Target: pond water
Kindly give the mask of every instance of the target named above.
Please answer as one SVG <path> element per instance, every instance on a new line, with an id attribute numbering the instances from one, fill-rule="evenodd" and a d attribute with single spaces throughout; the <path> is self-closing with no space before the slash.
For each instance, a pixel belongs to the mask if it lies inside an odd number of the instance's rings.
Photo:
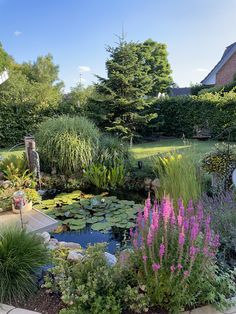
<path id="1" fill-rule="evenodd" d="M 104 234 L 100 232 L 96 231 L 89 231 L 85 230 L 80 232 L 73 231 L 69 231 L 59 234 L 53 234 L 53 237 L 60 241 L 71 242 L 79 243 L 84 249 L 90 244 L 92 244 L 92 245 L 96 243 L 107 242 L 107 246 L 106 251 L 112 254 L 113 254 L 117 251 L 116 250 L 120 248 L 120 243 L 112 238 L 112 234 Z"/>
<path id="2" fill-rule="evenodd" d="M 123 231 L 119 231 L 117 230 L 112 232 L 104 233 L 98 231 L 94 231 L 90 228 L 88 227 L 80 231 L 68 231 L 61 233 L 54 233 L 51 235 L 59 241 L 61 241 L 79 243 L 84 249 L 90 244 L 92 245 L 98 243 L 106 242 L 107 244 L 106 251 L 112 254 L 115 254 L 115 252 L 123 247 L 128 245 L 128 240 L 123 240 L 125 239 L 127 235 L 127 231 L 121 230 Z"/>
<path id="3" fill-rule="evenodd" d="M 55 219 L 61 222 L 57 231 L 62 233 L 53 233 L 52 236 L 60 241 L 79 243 L 84 249 L 90 244 L 106 242 L 107 246 L 106 251 L 112 254 L 116 251 L 129 245 L 129 229 L 135 226 L 135 222 L 137 213 L 142 207 L 142 204 L 138 204 L 131 200 L 127 200 L 118 199 L 117 196 L 105 196 L 97 195 L 93 197 L 86 197 L 86 194 L 80 191 L 74 191 L 72 192 L 59 194 L 51 198 L 46 197 L 39 205 L 39 209 L 44 210 Z"/>

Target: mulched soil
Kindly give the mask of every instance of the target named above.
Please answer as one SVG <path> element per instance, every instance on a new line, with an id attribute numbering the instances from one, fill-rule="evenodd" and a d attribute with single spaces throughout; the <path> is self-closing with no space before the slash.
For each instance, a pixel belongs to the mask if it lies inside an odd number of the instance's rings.
<path id="1" fill-rule="evenodd" d="M 60 299 L 60 297 L 54 294 L 48 293 L 45 289 L 41 289 L 39 290 L 38 290 L 37 294 L 33 295 L 27 300 L 20 302 L 14 303 L 13 306 L 18 307 L 25 309 L 35 311 L 44 314 L 58 314 L 61 309 L 65 307 L 65 306 Z"/>
<path id="2" fill-rule="evenodd" d="M 59 296 L 48 292 L 46 289 L 39 289 L 37 293 L 33 295 L 28 299 L 24 301 L 11 304 L 13 305 L 13 306 L 29 310 L 38 312 L 44 314 L 58 314 L 61 309 L 65 308 L 65 306 L 62 301 L 61 301 Z M 157 309 L 157 310 L 153 309 L 155 310 L 150 310 L 144 314 L 168 314 L 165 312 Z M 122 314 L 133 314 L 133 312 L 126 312 Z M 87 313 L 90 314 L 92 313 Z"/>

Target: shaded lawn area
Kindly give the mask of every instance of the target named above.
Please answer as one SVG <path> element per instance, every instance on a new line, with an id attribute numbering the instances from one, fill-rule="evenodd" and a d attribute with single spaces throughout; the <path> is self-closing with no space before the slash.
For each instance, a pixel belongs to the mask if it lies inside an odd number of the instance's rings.
<path id="1" fill-rule="evenodd" d="M 134 145 L 131 151 L 133 153 L 135 160 L 147 161 L 150 162 L 152 157 L 156 155 L 161 153 L 165 153 L 173 151 L 178 151 L 176 152 L 190 154 L 196 161 L 200 160 L 203 155 L 211 150 L 218 141 L 210 141 L 186 140 L 185 143 L 180 139 L 161 139 L 160 141 L 154 142 L 145 143 Z"/>

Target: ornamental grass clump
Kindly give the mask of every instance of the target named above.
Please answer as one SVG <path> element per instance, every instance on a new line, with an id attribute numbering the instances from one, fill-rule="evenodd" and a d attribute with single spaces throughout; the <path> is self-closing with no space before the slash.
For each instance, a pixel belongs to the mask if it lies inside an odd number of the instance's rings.
<path id="1" fill-rule="evenodd" d="M 153 305 L 172 312 L 177 313 L 184 309 L 192 308 L 198 305 L 221 302 L 225 302 L 224 297 L 219 290 L 218 283 L 222 280 L 217 277 L 217 268 L 215 264 L 215 256 L 219 243 L 219 235 L 212 230 L 210 225 L 211 221 L 210 216 L 205 216 L 201 204 L 194 208 L 192 200 L 185 209 L 182 200 L 178 200 L 178 208 L 174 209 L 172 201 L 168 198 L 164 198 L 159 206 L 155 200 L 153 208 L 149 197 L 146 202 L 143 212 L 139 211 L 136 228 L 130 230 L 134 253 L 134 262 L 136 265 L 136 271 L 140 285 L 150 298 Z M 226 288 L 224 293 L 228 293 Z"/>
<path id="2" fill-rule="evenodd" d="M 153 160 L 153 168 L 154 172 L 160 181 L 160 186 L 155 193 L 160 200 L 164 195 L 169 195 L 174 201 L 177 205 L 178 198 L 181 197 L 185 206 L 188 202 L 190 198 L 195 201 L 198 200 L 201 195 L 202 186 L 201 188 L 202 179 L 192 156 L 190 155 L 184 155 L 173 152 L 174 153 L 169 153 L 163 156 L 156 156 Z"/>

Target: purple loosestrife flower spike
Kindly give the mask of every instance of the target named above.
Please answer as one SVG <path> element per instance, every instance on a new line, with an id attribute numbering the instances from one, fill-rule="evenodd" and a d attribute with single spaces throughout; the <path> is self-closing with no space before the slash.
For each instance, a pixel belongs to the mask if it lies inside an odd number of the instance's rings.
<path id="1" fill-rule="evenodd" d="M 189 253 L 192 260 L 195 256 L 196 252 L 196 248 L 193 246 L 191 246 L 190 249 Z"/>
<path id="2" fill-rule="evenodd" d="M 190 219 L 186 218 L 184 220 L 184 230 L 187 231 L 188 231 L 189 227 L 189 220 Z"/>
<path id="3" fill-rule="evenodd" d="M 194 214 L 193 202 L 194 201 L 190 200 L 188 206 L 187 211 L 190 217 L 191 216 Z"/>
<path id="4" fill-rule="evenodd" d="M 137 239 L 133 239 L 133 245 L 136 250 L 138 247 L 138 243 Z"/>
<path id="5" fill-rule="evenodd" d="M 170 269 L 172 273 L 175 271 L 175 266 L 173 265 L 171 265 Z"/>
<path id="6" fill-rule="evenodd" d="M 156 272 L 161 268 L 160 264 L 154 263 L 153 262 L 152 267 L 153 271 Z"/>
<path id="7" fill-rule="evenodd" d="M 198 235 L 199 231 L 199 225 L 198 223 L 194 223 L 191 230 L 191 240 L 194 241 L 195 241 Z"/>
<path id="8" fill-rule="evenodd" d="M 144 256 L 142 257 L 144 262 L 146 263 L 147 259 L 147 256 L 146 255 L 142 255 Z"/>
<path id="9" fill-rule="evenodd" d="M 178 225 L 180 228 L 182 226 L 183 222 L 183 216 L 179 214 L 177 217 Z"/>
<path id="10" fill-rule="evenodd" d="M 184 208 L 183 201 L 184 200 L 180 199 L 178 200 L 179 214 L 179 215 L 183 217 L 184 215 Z"/>
<path id="11" fill-rule="evenodd" d="M 152 216 L 152 221 L 153 231 L 156 231 L 158 228 L 158 223 L 159 223 L 158 221 L 159 219 L 157 211 L 153 209 Z"/>
<path id="12" fill-rule="evenodd" d="M 216 236 L 215 234 L 212 244 L 213 248 L 215 248 L 219 247 L 220 243 L 219 238 L 220 238 L 218 234 Z"/>
<path id="13" fill-rule="evenodd" d="M 209 251 L 207 247 L 204 247 L 203 250 L 204 255 L 207 257 L 209 256 Z"/>
<path id="14" fill-rule="evenodd" d="M 185 237 L 183 229 L 182 230 L 179 234 L 179 239 L 178 243 L 179 241 L 179 246 L 182 247 L 183 247 L 183 246 L 185 242 Z"/>
<path id="15" fill-rule="evenodd" d="M 156 199 L 155 198 L 154 203 L 153 210 L 156 211 L 158 211 L 158 204 Z"/>
<path id="16" fill-rule="evenodd" d="M 162 258 L 165 252 L 165 247 L 163 243 L 159 245 L 161 246 L 160 247 L 159 252 L 160 258 Z"/>
<path id="17" fill-rule="evenodd" d="M 132 239 L 133 235 L 134 237 L 133 228 L 130 228 L 130 236 Z"/>
<path id="18" fill-rule="evenodd" d="M 151 207 L 150 193 L 149 192 L 148 197 L 146 200 L 144 210 L 144 221 L 146 222 L 149 218 L 149 214 Z"/>
<path id="19" fill-rule="evenodd" d="M 189 271 L 184 271 L 184 277 L 188 277 L 189 275 Z"/>
<path id="20" fill-rule="evenodd" d="M 171 225 L 175 225 L 176 220 L 174 211 L 173 206 L 174 205 L 171 205 L 171 209 L 170 218 Z"/>
<path id="21" fill-rule="evenodd" d="M 149 230 L 147 238 L 147 245 L 150 247 L 152 244 L 153 240 L 153 236 L 151 228 L 149 228 Z"/>
<path id="22" fill-rule="evenodd" d="M 171 204 L 169 198 L 165 198 L 163 203 L 163 207 L 162 211 L 164 222 L 167 223 L 169 219 L 171 211 Z"/>
<path id="23" fill-rule="evenodd" d="M 183 267 L 182 264 L 179 263 L 177 267 L 180 271 Z"/>

